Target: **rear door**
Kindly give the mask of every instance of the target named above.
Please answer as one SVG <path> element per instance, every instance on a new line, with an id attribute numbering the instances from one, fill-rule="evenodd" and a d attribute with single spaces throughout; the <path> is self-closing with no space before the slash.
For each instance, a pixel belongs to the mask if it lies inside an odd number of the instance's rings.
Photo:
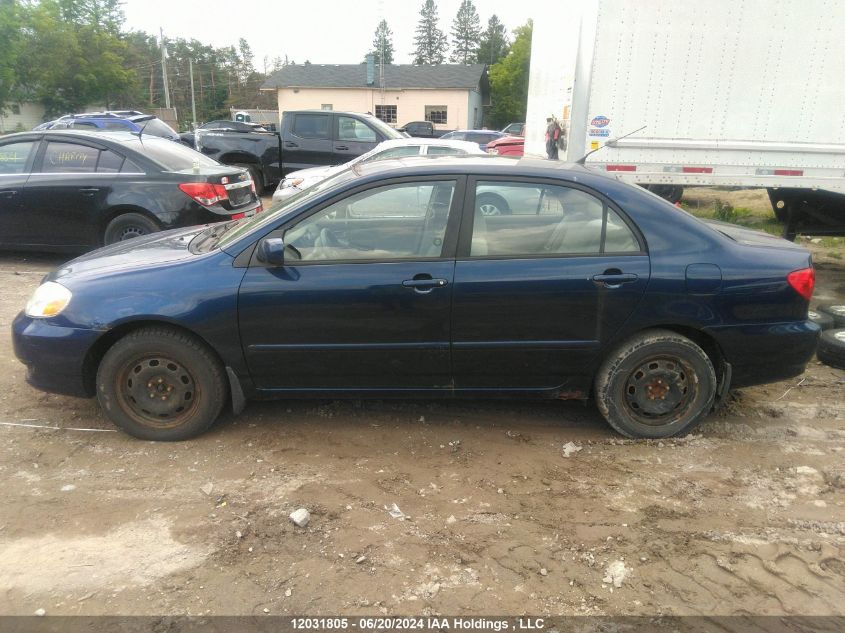
<path id="1" fill-rule="evenodd" d="M 284 173 L 310 167 L 336 164 L 333 148 L 332 133 L 332 113 L 293 113 L 284 115 L 293 119 L 285 131 L 282 156 Z"/>
<path id="2" fill-rule="evenodd" d="M 123 162 L 123 156 L 99 145 L 74 139 L 57 138 L 46 141 L 36 157 L 34 168 L 24 190 L 24 204 L 28 212 L 27 243 L 63 247 L 87 247 L 97 242 L 98 228 L 97 223 L 102 214 Z"/>
<path id="3" fill-rule="evenodd" d="M 383 139 L 376 131 L 365 122 L 352 117 L 336 114 L 334 129 L 334 143 L 335 163 L 340 164 L 346 162 L 371 150 Z"/>
<path id="4" fill-rule="evenodd" d="M 23 203 L 23 192 L 39 142 L 37 138 L 23 139 L 19 138 L 0 143 L 0 244 L 11 245 L 22 243 L 27 233 L 28 218 Z"/>
<path id="5" fill-rule="evenodd" d="M 555 181 L 491 179 L 470 179 L 456 265 L 453 295 L 453 367 L 457 389 L 551 389 L 573 385 L 583 390 L 602 346 L 627 319 L 641 299 L 650 275 L 649 258 L 639 233 L 621 213 L 606 200 L 584 188 Z M 496 214 L 485 215 L 483 202 L 494 196 L 503 201 Z"/>

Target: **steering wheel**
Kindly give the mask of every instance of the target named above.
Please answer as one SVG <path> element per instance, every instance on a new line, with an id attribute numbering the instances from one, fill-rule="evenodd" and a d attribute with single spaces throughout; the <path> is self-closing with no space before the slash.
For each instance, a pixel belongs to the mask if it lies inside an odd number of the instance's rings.
<path id="1" fill-rule="evenodd" d="M 332 251 L 333 248 L 341 246 L 340 242 L 334 234 L 326 228 L 322 228 L 314 242 L 313 259 L 330 259 L 334 254 Z"/>

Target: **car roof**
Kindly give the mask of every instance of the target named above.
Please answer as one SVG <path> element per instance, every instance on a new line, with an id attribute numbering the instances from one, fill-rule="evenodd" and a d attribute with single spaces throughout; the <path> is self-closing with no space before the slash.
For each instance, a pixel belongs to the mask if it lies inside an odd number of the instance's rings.
<path id="1" fill-rule="evenodd" d="M 58 130 L 41 130 L 17 133 L 0 137 L 4 140 L 17 137 L 32 136 L 42 137 L 46 140 L 59 138 L 87 140 L 95 142 L 108 141 L 126 146 L 138 145 L 132 149 L 143 150 L 142 143 L 157 142 L 173 143 L 168 139 L 148 134 L 141 138 L 137 133 L 126 131 L 100 131 L 96 132 L 83 130 L 66 129 Z"/>
<path id="2" fill-rule="evenodd" d="M 474 154 L 467 156 L 422 157 L 415 156 L 360 163 L 353 168 L 360 177 L 378 176 L 386 172 L 395 177 L 421 175 L 432 175 L 445 173 L 475 175 L 481 173 L 493 175 L 547 177 L 573 179 L 598 178 L 602 181 L 617 182 L 616 180 L 578 164 L 547 160 L 536 158 L 525 158 L 517 159 L 485 154 Z"/>
<path id="3" fill-rule="evenodd" d="M 387 148 L 396 146 L 415 145 L 435 145 L 453 147 L 470 151 L 471 149 L 475 153 L 479 152 L 478 144 L 467 141 L 450 139 L 410 137 L 409 138 L 389 139 L 379 144 L 382 148 Z"/>

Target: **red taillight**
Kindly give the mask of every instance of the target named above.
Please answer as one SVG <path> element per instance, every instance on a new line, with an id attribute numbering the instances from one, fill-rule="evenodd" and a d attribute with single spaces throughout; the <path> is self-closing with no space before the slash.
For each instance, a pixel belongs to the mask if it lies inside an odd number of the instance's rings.
<path id="1" fill-rule="evenodd" d="M 791 272 L 787 276 L 787 280 L 790 286 L 804 298 L 809 301 L 811 299 L 815 283 L 815 273 L 813 268 L 806 268 Z"/>
<path id="2" fill-rule="evenodd" d="M 211 206 L 220 202 L 228 199 L 228 193 L 224 186 L 219 184 L 205 183 L 194 182 L 196 183 L 183 183 L 179 184 L 179 188 L 185 193 L 197 202 L 205 206 Z"/>

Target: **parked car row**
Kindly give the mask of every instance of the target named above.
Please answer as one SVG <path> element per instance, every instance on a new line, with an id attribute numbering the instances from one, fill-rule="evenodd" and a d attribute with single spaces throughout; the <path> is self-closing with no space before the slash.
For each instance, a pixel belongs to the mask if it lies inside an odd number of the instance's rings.
<path id="1" fill-rule="evenodd" d="M 78 252 L 167 229 L 221 221 L 251 215 L 261 210 L 261 202 L 246 171 L 221 164 L 177 143 L 157 137 L 141 137 L 123 132 L 86 132 L 74 130 L 49 130 L 14 134 L 0 138 L 0 247 Z"/>

